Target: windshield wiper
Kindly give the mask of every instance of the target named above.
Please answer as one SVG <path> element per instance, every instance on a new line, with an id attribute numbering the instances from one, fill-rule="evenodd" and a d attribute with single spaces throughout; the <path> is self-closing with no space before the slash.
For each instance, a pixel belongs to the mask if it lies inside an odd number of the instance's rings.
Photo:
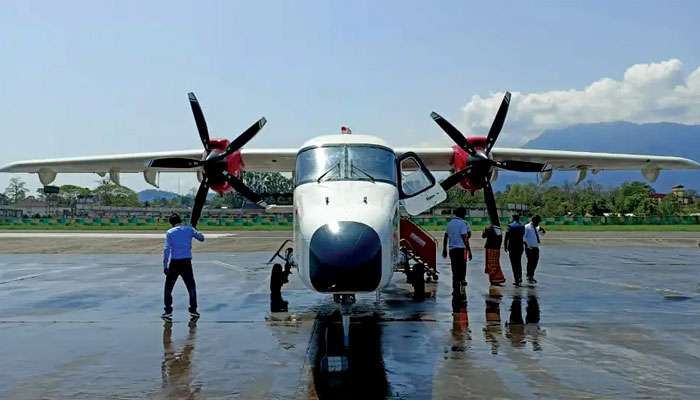
<path id="1" fill-rule="evenodd" d="M 351 163 L 351 171 L 356 170 L 360 172 L 364 175 L 369 178 L 372 183 L 375 183 L 375 178 L 371 175 L 362 169 L 356 166 Z"/>
<path id="2" fill-rule="evenodd" d="M 321 183 L 321 182 L 326 175 L 327 175 L 337 168 L 339 169 L 340 167 L 340 162 L 337 163 L 331 167 L 318 178 L 317 179 L 317 183 Z"/>

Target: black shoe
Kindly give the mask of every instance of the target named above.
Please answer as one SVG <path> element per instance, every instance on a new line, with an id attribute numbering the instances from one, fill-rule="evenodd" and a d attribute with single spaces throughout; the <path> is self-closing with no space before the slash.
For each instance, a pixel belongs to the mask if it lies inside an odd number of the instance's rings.
<path id="1" fill-rule="evenodd" d="M 200 314 L 196 311 L 190 311 L 190 319 L 191 321 L 195 321 L 199 319 L 200 318 Z"/>
<path id="2" fill-rule="evenodd" d="M 165 312 L 161 315 L 161 319 L 162 319 L 166 322 L 172 322 L 172 312 L 169 313 Z"/>
<path id="3" fill-rule="evenodd" d="M 532 284 L 536 284 L 537 282 L 538 281 L 533 278 L 528 278 L 528 283 Z"/>
<path id="4" fill-rule="evenodd" d="M 520 281 L 515 281 L 514 284 L 515 287 L 520 287 L 522 286 L 522 282 Z"/>

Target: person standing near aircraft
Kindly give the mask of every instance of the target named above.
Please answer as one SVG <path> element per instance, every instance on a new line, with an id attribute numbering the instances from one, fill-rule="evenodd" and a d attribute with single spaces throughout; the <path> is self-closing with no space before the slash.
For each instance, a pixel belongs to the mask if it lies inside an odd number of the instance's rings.
<path id="1" fill-rule="evenodd" d="M 482 234 L 482 238 L 485 238 L 485 272 L 489 277 L 490 284 L 496 286 L 502 286 L 506 281 L 500 265 L 500 249 L 503 238 L 500 226 L 489 224 L 484 230 Z"/>
<path id="2" fill-rule="evenodd" d="M 291 272 L 283 271 L 281 264 L 277 263 L 273 265 L 270 282 L 270 312 L 286 312 L 288 309 L 288 302 L 283 299 L 281 293 L 281 289 L 284 284 L 288 282 L 288 276 Z"/>
<path id="3" fill-rule="evenodd" d="M 451 264 L 453 288 L 453 298 L 459 297 L 463 300 L 466 299 L 465 287 L 466 285 L 466 275 L 467 259 L 472 261 L 472 255 L 469 243 L 471 232 L 469 225 L 465 220 L 467 210 L 463 207 L 458 207 L 455 211 L 455 217 L 451 219 L 447 226 L 443 241 L 443 258 L 447 258 L 449 249 L 449 256 Z"/>
<path id="4" fill-rule="evenodd" d="M 176 213 L 174 213 L 168 218 L 172 228 L 167 231 L 164 244 L 163 257 L 163 271 L 166 276 L 164 291 L 164 300 L 165 310 L 161 317 L 166 321 L 172 321 L 172 291 L 176 282 L 178 277 L 181 277 L 187 288 L 189 296 L 189 310 L 192 321 L 198 319 L 200 315 L 197 311 L 197 305 L 196 286 L 193 274 L 192 265 L 192 255 L 191 250 L 193 238 L 201 242 L 205 240 L 204 235 L 191 226 L 187 225 L 182 225 L 182 218 Z"/>
<path id="5" fill-rule="evenodd" d="M 512 221 L 508 226 L 505 236 L 504 249 L 508 253 L 513 273 L 514 281 L 514 285 L 517 287 L 521 286 L 522 282 L 522 256 L 524 249 L 524 241 L 525 227 L 520 222 L 520 217 L 517 213 L 512 216 Z"/>
<path id="6" fill-rule="evenodd" d="M 546 233 L 539 225 L 541 218 L 539 215 L 534 215 L 531 222 L 525 225 L 524 241 L 527 260 L 526 274 L 527 274 L 528 283 L 533 284 L 537 283 L 534 277 L 535 271 L 538 264 L 540 254 L 539 249 L 541 242 L 539 232 Z"/>

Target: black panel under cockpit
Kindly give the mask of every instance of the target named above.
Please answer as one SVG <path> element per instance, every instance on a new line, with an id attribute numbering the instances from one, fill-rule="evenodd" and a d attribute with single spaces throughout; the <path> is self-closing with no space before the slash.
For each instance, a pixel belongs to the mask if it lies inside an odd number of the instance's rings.
<path id="1" fill-rule="evenodd" d="M 309 262 L 311 283 L 318 292 L 355 292 L 372 291 L 377 288 L 381 280 L 381 241 L 376 231 L 367 225 L 359 222 L 345 221 L 322 226 L 313 234 L 310 243 L 310 255 Z"/>

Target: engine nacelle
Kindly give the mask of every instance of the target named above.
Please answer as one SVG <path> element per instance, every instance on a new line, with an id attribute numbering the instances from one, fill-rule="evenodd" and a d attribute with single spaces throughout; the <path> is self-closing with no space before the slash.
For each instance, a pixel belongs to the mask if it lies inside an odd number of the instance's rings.
<path id="1" fill-rule="evenodd" d="M 469 164 L 469 154 L 459 146 L 455 145 L 453 148 L 453 157 L 451 163 L 455 172 L 467 168 Z M 469 177 L 465 177 L 458 185 L 463 189 L 472 192 L 472 193 L 482 188 L 484 183 L 480 182 L 473 182 Z M 487 137 L 483 136 L 471 136 L 467 138 L 468 143 L 475 149 L 481 151 L 485 149 Z"/>
<path id="2" fill-rule="evenodd" d="M 240 150 L 231 154 L 225 159 L 226 165 L 226 172 L 230 175 L 240 177 L 244 167 L 244 165 L 240 151 Z M 222 153 L 230 143 L 228 139 L 210 139 L 210 155 L 213 154 Z M 234 190 L 227 182 L 217 183 L 211 183 L 210 188 L 221 195 Z"/>

